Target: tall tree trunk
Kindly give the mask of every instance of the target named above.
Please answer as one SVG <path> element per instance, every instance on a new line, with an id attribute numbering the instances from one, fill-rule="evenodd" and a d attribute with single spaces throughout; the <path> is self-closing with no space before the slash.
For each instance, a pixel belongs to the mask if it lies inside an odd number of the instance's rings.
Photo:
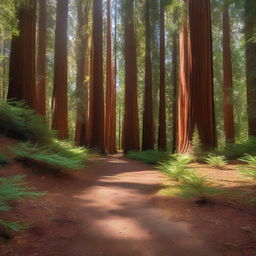
<path id="1" fill-rule="evenodd" d="M 124 118 L 123 137 L 123 141 L 124 151 L 127 152 L 131 150 L 140 150 L 139 130 L 138 111 L 137 86 L 137 71 L 136 48 L 136 38 L 135 34 L 134 13 L 134 0 L 123 0 L 123 9 L 124 15 L 123 19 L 124 23 L 124 41 L 125 73 L 125 103 Z"/>
<path id="2" fill-rule="evenodd" d="M 211 24 L 210 0 L 189 0 L 189 32 L 184 33 L 188 41 L 187 45 L 181 43 L 181 49 L 180 64 L 181 68 L 180 77 L 179 105 L 178 152 L 183 153 L 187 152 L 191 144 L 195 126 L 198 130 L 200 139 L 203 147 L 207 150 L 216 146 L 216 137 L 213 93 L 213 76 L 212 53 Z M 183 57 L 187 55 L 187 59 Z"/>
<path id="3" fill-rule="evenodd" d="M 24 100 L 29 107 L 36 109 L 36 96 L 35 73 L 35 46 L 36 24 L 36 2 L 32 1 L 28 1 L 26 4 L 22 5 L 18 11 L 19 31 L 19 36 L 13 35 L 11 45 L 10 63 L 9 80 L 8 99 Z"/>
<path id="4" fill-rule="evenodd" d="M 142 150 L 149 150 L 154 149 L 154 140 L 153 119 L 153 113 L 152 92 L 152 70 L 151 49 L 151 45 L 150 40 L 151 42 L 150 23 L 150 5 L 149 1 L 151 0 L 146 0 L 145 9 L 145 13 L 146 35 L 146 45 L 145 66 L 145 83 L 144 102 L 143 123 L 143 131 L 142 146 Z"/>
<path id="5" fill-rule="evenodd" d="M 250 40 L 254 34 L 256 26 L 256 17 L 255 19 L 256 11 L 256 2 L 249 0 L 245 0 L 245 13 L 244 11 L 245 19 L 245 29 L 246 51 L 246 73 L 247 95 L 248 114 L 249 124 L 248 122 L 249 130 L 249 136 L 256 136 L 256 71 L 255 73 L 256 67 L 256 45 L 255 41 Z"/>
<path id="6" fill-rule="evenodd" d="M 233 97 L 232 72 L 231 48 L 230 35 L 229 9 L 229 4 L 228 3 L 224 5 L 223 18 L 223 65 L 224 87 L 224 127 L 226 139 L 227 143 L 234 143 L 235 141 L 235 131 L 234 122 Z"/>
<path id="7" fill-rule="evenodd" d="M 173 35 L 173 41 L 172 58 L 173 62 L 172 63 L 172 68 L 173 86 L 173 104 L 172 108 L 173 120 L 173 149 L 172 149 L 174 154 L 177 148 L 176 133 L 177 135 L 177 97 L 178 79 L 178 35 L 176 31 Z"/>
<path id="8" fill-rule="evenodd" d="M 57 15 L 55 35 L 55 49 L 54 72 L 54 77 L 53 100 L 53 113 L 52 128 L 57 131 L 60 139 L 64 139 L 68 138 L 68 110 L 67 87 L 67 32 L 68 10 L 68 0 L 57 0 Z"/>
<path id="9" fill-rule="evenodd" d="M 78 22 L 77 31 L 77 63 L 76 86 L 77 110 L 76 124 L 75 131 L 75 141 L 77 146 L 83 146 L 87 145 L 87 138 L 86 140 L 88 125 L 88 83 L 87 78 L 89 74 L 89 55 L 88 48 L 89 40 L 87 31 L 88 27 L 89 17 L 89 4 L 83 0 L 79 0 L 77 3 L 77 18 Z"/>
<path id="10" fill-rule="evenodd" d="M 37 86 L 37 110 L 38 114 L 45 116 L 46 112 L 46 30 L 47 8 L 47 0 L 39 0 L 39 24 L 38 43 L 38 47 L 37 68 L 38 81 Z"/>
<path id="11" fill-rule="evenodd" d="M 163 1 L 160 1 L 160 75 L 159 106 L 159 123 L 158 144 L 158 149 L 164 151 L 166 151 L 167 147 L 166 142 L 166 103 L 165 82 L 165 9 Z"/>
<path id="12" fill-rule="evenodd" d="M 106 121 L 106 128 L 105 135 L 106 145 L 106 149 L 108 153 L 112 154 L 116 153 L 116 88 L 112 58 L 112 45 L 111 38 L 112 40 L 111 31 L 111 4 L 110 0 L 107 0 L 107 45 L 106 68 Z"/>
<path id="13" fill-rule="evenodd" d="M 99 149 L 103 153 L 105 153 L 104 126 L 104 102 L 103 79 L 103 23 L 102 4 L 102 0 L 94 0 L 93 3 L 93 84 L 91 103 L 91 108 L 90 113 L 91 117 L 90 119 L 92 123 L 90 124 L 91 129 L 90 134 L 90 147 Z"/>

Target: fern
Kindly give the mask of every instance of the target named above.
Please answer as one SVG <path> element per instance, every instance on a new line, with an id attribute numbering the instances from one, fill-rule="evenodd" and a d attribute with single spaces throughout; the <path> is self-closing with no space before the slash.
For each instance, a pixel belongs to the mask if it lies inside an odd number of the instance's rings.
<path id="1" fill-rule="evenodd" d="M 217 155 L 209 155 L 206 159 L 205 157 L 205 162 L 209 165 L 215 168 L 219 168 L 220 169 L 224 168 L 227 164 L 227 160 L 226 160 L 225 156 Z"/>
<path id="2" fill-rule="evenodd" d="M 242 175 L 246 176 L 247 178 L 252 179 L 253 182 L 256 183 L 256 157 L 252 156 L 248 154 L 245 154 L 245 156 L 239 159 L 239 160 L 248 164 L 248 166 L 239 166 L 238 169 Z"/>

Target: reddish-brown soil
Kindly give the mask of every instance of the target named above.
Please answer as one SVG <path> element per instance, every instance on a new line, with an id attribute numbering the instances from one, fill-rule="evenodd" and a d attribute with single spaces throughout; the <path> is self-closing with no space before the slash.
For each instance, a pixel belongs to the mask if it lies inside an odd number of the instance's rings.
<path id="1" fill-rule="evenodd" d="M 163 188 L 166 178 L 160 174 L 151 166 L 126 159 L 119 155 L 111 157 L 93 159 L 88 162 L 86 171 L 66 172 L 58 176 L 40 173 L 25 168 L 20 164 L 14 162 L 11 166 L 0 169 L 0 176 L 27 174 L 26 181 L 38 191 L 47 191 L 47 195 L 34 200 L 30 200 L 14 204 L 12 211 L 4 216 L 11 220 L 20 219 L 27 223 L 31 223 L 31 228 L 18 233 L 11 233 L 12 238 L 8 241 L 0 240 L 0 256 L 7 256 L 163 256 L 216 256 L 221 255 L 232 256 L 244 255 L 252 256 L 256 255 L 255 233 L 256 229 L 256 222 L 253 210 L 241 208 L 236 205 L 225 205 L 221 203 L 205 207 L 198 207 L 191 201 L 157 195 L 156 192 Z M 225 179 L 232 170 L 226 170 Z"/>

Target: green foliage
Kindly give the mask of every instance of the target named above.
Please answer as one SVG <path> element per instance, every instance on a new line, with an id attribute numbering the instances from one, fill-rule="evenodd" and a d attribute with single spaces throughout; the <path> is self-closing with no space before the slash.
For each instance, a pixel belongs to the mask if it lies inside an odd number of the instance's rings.
<path id="1" fill-rule="evenodd" d="M 256 157 L 252 156 L 248 154 L 244 154 L 246 155 L 238 160 L 240 160 L 248 164 L 248 166 L 239 166 L 238 169 L 242 175 L 246 176 L 247 178 L 252 179 L 255 184 L 256 182 Z"/>
<path id="2" fill-rule="evenodd" d="M 190 175 L 184 176 L 182 180 L 182 184 L 178 185 L 178 189 L 179 188 L 181 193 L 180 195 L 185 198 L 196 198 L 198 203 L 201 204 L 206 203 L 211 199 L 214 197 L 223 193 L 223 191 L 220 187 L 216 187 L 210 184 L 208 180 L 204 176 L 200 176 L 194 173 L 190 173 Z"/>
<path id="3" fill-rule="evenodd" d="M 21 102 L 8 102 L 0 101 L 0 133 L 3 133 L 8 136 L 19 139 L 24 140 L 29 140 L 40 143 L 44 144 L 51 143 L 53 138 L 55 137 L 55 132 L 51 131 L 45 124 L 42 118 L 35 114 L 34 110 L 31 109 L 25 106 L 25 104 Z"/>
<path id="4" fill-rule="evenodd" d="M 224 149 L 217 152 L 218 154 L 225 155 L 227 158 L 232 159 L 236 159 L 243 156 L 245 154 L 256 155 L 256 138 L 254 137 L 252 137 L 245 142 L 238 144 L 228 144 Z"/>
<path id="5" fill-rule="evenodd" d="M 36 160 L 44 162 L 62 169 L 67 169 L 78 170 L 84 168 L 85 161 L 88 157 L 88 153 L 85 148 L 73 147 L 70 143 L 56 141 L 51 144 L 43 146 L 37 144 L 25 143 L 19 143 L 17 146 L 10 148 L 12 152 L 18 156 Z"/>
<path id="6" fill-rule="evenodd" d="M 0 154 L 0 166 L 4 166 L 9 164 L 10 163 L 6 157 L 4 155 Z"/>
<path id="7" fill-rule="evenodd" d="M 34 192 L 31 187 L 27 187 L 27 185 L 23 180 L 24 176 L 14 176 L 10 177 L 0 178 L 0 211 L 4 212 L 8 211 L 12 208 L 11 207 L 9 203 L 11 201 L 18 201 L 23 200 L 27 198 L 33 198 L 44 195 L 44 193 L 42 193 Z M 0 220 L 0 225 L 4 226 L 14 231 L 18 231 L 24 228 L 25 228 L 25 226 L 17 222 L 12 222 L 1 219 Z"/>
<path id="8" fill-rule="evenodd" d="M 225 157 L 226 156 L 216 155 L 209 155 L 209 156 L 205 158 L 205 163 L 206 163 L 211 166 L 215 168 L 222 169 L 227 165 L 227 161 Z"/>
<path id="9" fill-rule="evenodd" d="M 203 148 L 200 138 L 199 133 L 197 129 L 195 129 L 192 140 L 191 155 L 193 159 L 193 161 L 200 161 L 206 156 L 204 155 L 208 153 L 204 151 Z"/>
<path id="10" fill-rule="evenodd" d="M 150 150 L 146 151 L 140 151 L 142 152 L 136 151 L 131 151 L 126 154 L 126 157 L 132 159 L 143 162 L 147 164 L 158 164 L 158 163 L 169 159 L 170 157 L 170 153 L 166 152 L 159 151 L 155 150 Z"/>
<path id="11" fill-rule="evenodd" d="M 190 171 L 186 168 L 189 163 L 191 162 L 191 158 L 189 156 L 185 155 L 174 155 L 172 160 L 167 161 L 162 163 L 157 167 L 159 170 L 170 178 L 174 180 L 178 181 L 182 180 L 184 176 L 189 175 Z"/>

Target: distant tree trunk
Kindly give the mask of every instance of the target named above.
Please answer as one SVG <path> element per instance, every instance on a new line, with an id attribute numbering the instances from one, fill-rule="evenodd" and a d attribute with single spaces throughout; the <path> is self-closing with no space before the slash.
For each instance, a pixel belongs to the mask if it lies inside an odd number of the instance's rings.
<path id="1" fill-rule="evenodd" d="M 112 45 L 111 38 L 112 40 L 111 33 L 111 5 L 110 0 L 107 0 L 107 45 L 106 68 L 106 128 L 105 135 L 106 145 L 106 149 L 108 153 L 112 154 L 116 153 L 116 89 L 112 59 Z"/>
<path id="2" fill-rule="evenodd" d="M 13 35 L 11 44 L 10 63 L 9 80 L 8 99 L 24 100 L 29 107 L 36 109 L 36 102 L 35 67 L 35 46 L 36 24 L 36 2 L 32 1 L 29 1 L 21 7 L 18 11 L 19 32 L 19 36 Z"/>
<path id="3" fill-rule="evenodd" d="M 191 108 L 191 84 L 190 80 L 191 68 L 191 56 L 190 39 L 188 29 L 188 24 L 184 24 L 180 36 L 180 51 L 179 56 L 180 54 L 179 75 L 179 83 L 178 104 L 177 131 L 176 135 L 177 151 L 180 153 L 186 153 L 189 149 L 191 145 L 192 135 L 192 131 L 190 126 Z"/>
<path id="4" fill-rule="evenodd" d="M 158 144 L 158 149 L 164 151 L 166 151 L 167 147 L 166 142 L 166 103 L 165 82 L 165 9 L 163 1 L 161 1 L 160 4 L 160 75 L 159 106 L 159 123 Z"/>
<path id="5" fill-rule="evenodd" d="M 68 139 L 68 110 L 67 87 L 67 32 L 68 10 L 68 0 L 57 0 L 57 15 L 55 35 L 55 49 L 54 72 L 54 77 L 53 100 L 53 115 L 52 128 L 57 131 L 60 139 Z"/>
<path id="6" fill-rule="evenodd" d="M 45 116 L 46 112 L 46 34 L 47 4 L 47 0 L 39 0 L 39 24 L 38 43 L 38 47 L 37 68 L 38 81 L 37 86 L 37 108 L 38 114 Z"/>
<path id="7" fill-rule="evenodd" d="M 173 118 L 173 152 L 174 154 L 177 148 L 176 134 L 177 134 L 177 98 L 178 80 L 178 46 L 178 35 L 176 31 L 173 35 L 173 41 L 172 58 L 173 62 L 172 63 L 172 68 L 173 86 L 173 104 L 172 108 Z"/>
<path id="8" fill-rule="evenodd" d="M 230 35 L 229 9 L 229 4 L 225 4 L 224 6 L 223 17 L 223 65 L 224 87 L 224 127 L 226 139 L 227 143 L 234 143 L 235 141 L 235 133 L 234 120 L 233 99 L 232 72 L 231 48 Z"/>
<path id="9" fill-rule="evenodd" d="M 89 14 L 88 16 L 89 9 L 88 2 L 84 3 L 84 0 L 79 0 L 77 3 L 77 18 L 78 22 L 77 29 L 77 63 L 76 86 L 77 110 L 76 124 L 75 131 L 75 141 L 77 146 L 83 146 L 87 145 L 87 138 L 86 140 L 88 125 L 88 83 L 87 78 L 89 74 L 89 60 L 88 45 L 89 41 L 88 36 L 86 29 L 87 29 Z"/>
<path id="10" fill-rule="evenodd" d="M 145 66 L 145 83 L 144 102 L 143 123 L 143 131 L 142 146 L 142 150 L 149 150 L 154 149 L 154 141 L 153 120 L 153 113 L 152 92 L 152 70 L 151 49 L 151 45 L 150 40 L 151 42 L 150 23 L 150 6 L 149 1 L 151 0 L 146 0 L 145 8 L 145 12 L 146 34 L 146 40 L 145 44 L 146 44 Z"/>
<path id="11" fill-rule="evenodd" d="M 103 79 L 103 23 L 102 4 L 102 0 L 94 0 L 93 3 L 93 87 L 91 97 L 92 95 L 91 102 L 91 108 L 90 112 L 91 118 L 90 117 L 91 122 L 90 141 L 90 147 L 99 149 L 103 153 L 105 153 L 104 126 L 105 128 L 104 121 L 104 102 Z"/>
<path id="12" fill-rule="evenodd" d="M 200 139 L 203 147 L 206 150 L 216 147 L 216 137 L 213 93 L 213 76 L 212 53 L 211 24 L 210 0 L 189 0 L 189 32 L 184 31 L 182 35 L 186 37 L 181 40 L 181 48 L 180 65 L 181 69 L 180 74 L 179 105 L 179 113 L 178 144 L 178 153 L 184 153 L 188 151 L 190 147 L 195 127 L 198 129 Z"/>
<path id="13" fill-rule="evenodd" d="M 256 23 L 256 17 L 255 19 L 256 11 L 256 2 L 249 0 L 245 0 L 245 13 L 244 11 L 245 19 L 245 29 L 246 51 L 246 73 L 247 95 L 248 114 L 249 124 L 248 122 L 249 130 L 249 136 L 256 136 L 256 71 L 255 73 L 256 67 L 256 45 L 255 41 L 250 40 L 255 33 Z"/>
<path id="14" fill-rule="evenodd" d="M 125 107 L 124 116 L 123 139 L 123 144 L 125 152 L 132 150 L 140 150 L 139 133 L 138 108 L 137 89 L 137 72 L 136 49 L 136 38 L 135 34 L 134 13 L 134 0 L 123 0 L 124 24 L 124 41 L 125 73 Z"/>

